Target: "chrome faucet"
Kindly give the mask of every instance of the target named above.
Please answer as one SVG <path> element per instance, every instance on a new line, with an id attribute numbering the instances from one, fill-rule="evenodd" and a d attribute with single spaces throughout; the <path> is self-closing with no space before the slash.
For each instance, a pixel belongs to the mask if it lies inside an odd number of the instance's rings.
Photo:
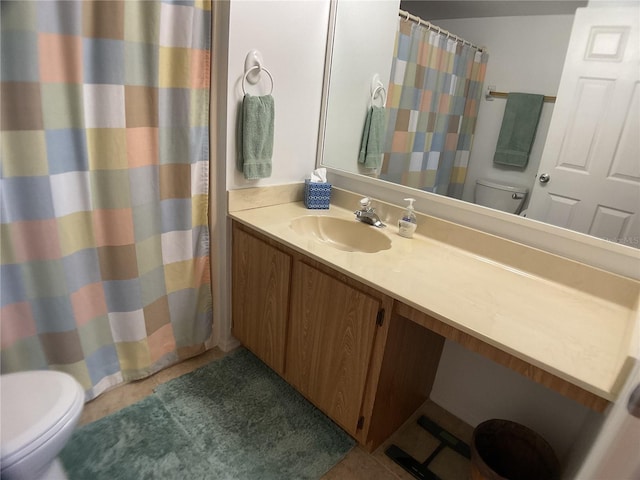
<path id="1" fill-rule="evenodd" d="M 357 220 L 371 225 L 380 228 L 387 226 L 383 223 L 375 212 L 375 209 L 371 207 L 371 200 L 367 197 L 360 200 L 360 204 L 361 208 L 354 212 Z"/>

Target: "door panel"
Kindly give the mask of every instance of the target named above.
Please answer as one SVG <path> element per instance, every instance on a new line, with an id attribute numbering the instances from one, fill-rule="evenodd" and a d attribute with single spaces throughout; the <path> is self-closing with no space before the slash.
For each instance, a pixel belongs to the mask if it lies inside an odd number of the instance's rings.
<path id="1" fill-rule="evenodd" d="M 233 324 L 232 333 L 238 340 L 280 375 L 284 374 L 284 360 L 289 298 L 289 285 L 292 260 L 290 256 L 247 233 L 241 230 L 236 226 L 233 231 L 232 286 L 232 308 Z"/>
<path id="2" fill-rule="evenodd" d="M 287 357 L 285 378 L 318 407 L 349 432 L 355 434 L 358 423 L 376 329 L 376 317 L 380 307 L 380 301 L 302 262 L 298 262 L 295 266 L 292 288 L 292 303 L 287 346 Z"/>

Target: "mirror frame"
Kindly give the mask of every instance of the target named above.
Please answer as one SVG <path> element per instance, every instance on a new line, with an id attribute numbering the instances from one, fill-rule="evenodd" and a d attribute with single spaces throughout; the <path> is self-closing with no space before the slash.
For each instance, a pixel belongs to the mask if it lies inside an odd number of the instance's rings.
<path id="1" fill-rule="evenodd" d="M 428 192 L 328 166 L 322 164 L 324 155 L 328 100 L 331 83 L 331 71 L 338 4 L 339 0 L 331 0 L 327 36 L 327 42 L 316 159 L 316 167 L 323 167 L 327 169 L 329 180 L 334 186 L 399 206 L 403 198 L 408 195 L 416 198 L 416 211 L 472 228 L 554 254 L 624 276 L 640 280 L 640 250 L 585 234 L 467 202 Z"/>

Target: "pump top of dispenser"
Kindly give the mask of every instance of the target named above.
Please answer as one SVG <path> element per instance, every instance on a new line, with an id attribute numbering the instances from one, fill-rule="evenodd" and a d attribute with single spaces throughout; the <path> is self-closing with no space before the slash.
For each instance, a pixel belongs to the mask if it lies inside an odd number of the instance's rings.
<path id="1" fill-rule="evenodd" d="M 414 211 L 413 204 L 416 200 L 415 198 L 405 198 L 404 200 L 405 202 L 409 202 L 409 206 L 408 204 L 407 207 L 405 211 L 409 212 L 413 212 Z"/>

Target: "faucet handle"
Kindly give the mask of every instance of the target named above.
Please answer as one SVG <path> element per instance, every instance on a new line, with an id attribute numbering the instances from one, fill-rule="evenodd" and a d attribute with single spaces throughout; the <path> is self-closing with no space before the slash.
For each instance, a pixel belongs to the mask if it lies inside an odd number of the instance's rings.
<path id="1" fill-rule="evenodd" d="M 360 204 L 362 209 L 365 209 L 369 207 L 371 203 L 371 201 L 369 197 L 365 197 L 360 200 Z"/>

